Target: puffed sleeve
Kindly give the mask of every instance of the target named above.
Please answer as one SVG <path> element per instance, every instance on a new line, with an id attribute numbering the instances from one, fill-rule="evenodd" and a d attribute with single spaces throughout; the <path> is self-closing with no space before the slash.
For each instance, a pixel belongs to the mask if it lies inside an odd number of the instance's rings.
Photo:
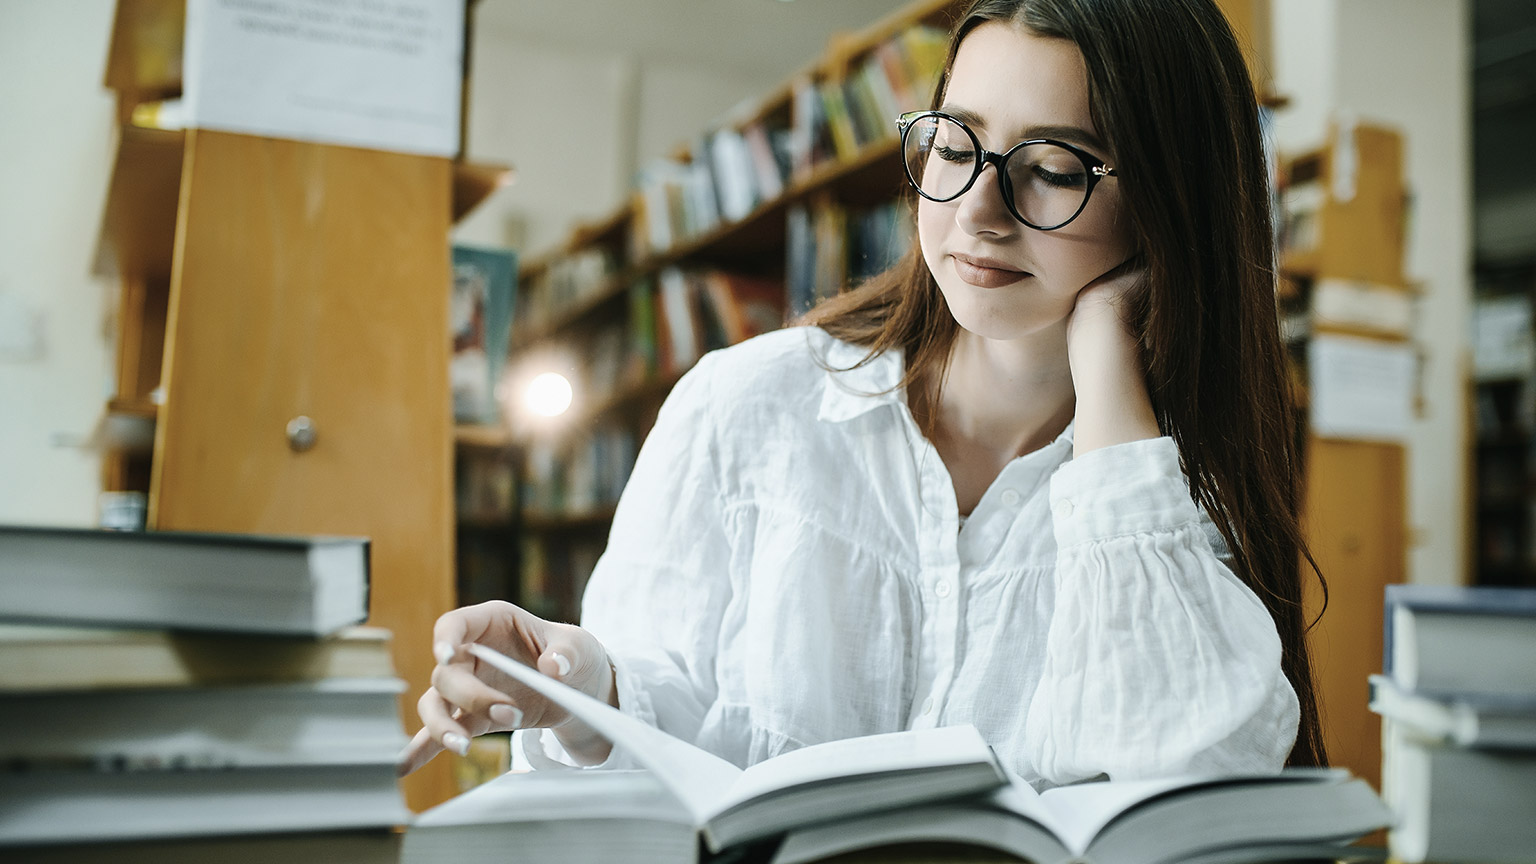
<path id="1" fill-rule="evenodd" d="M 1165 437 L 1099 449 L 1066 463 L 1052 476 L 1050 494 L 1058 552 L 1055 611 L 1049 629 L 1043 678 L 1027 709 L 1027 735 L 1037 770 L 1052 783 L 1068 783 L 1104 774 L 1114 779 L 1132 779 L 1192 772 L 1265 772 L 1281 770 L 1296 737 L 1299 713 L 1296 695 L 1281 669 L 1281 647 L 1275 625 L 1257 596 L 1235 577 L 1219 533 L 1191 499 L 1173 440 Z"/>
<path id="2" fill-rule="evenodd" d="M 694 741 L 715 694 L 715 658 L 720 621 L 729 598 L 728 552 L 718 480 L 719 466 L 712 381 L 715 355 L 707 355 L 672 389 L 642 446 L 615 513 L 608 543 L 591 576 L 584 596 L 581 623 L 606 647 L 615 670 L 620 710 L 684 740 Z M 523 751 L 534 769 L 574 764 L 552 733 L 545 730 L 520 733 Z M 633 767 L 627 755 L 616 750 L 601 767 Z"/>

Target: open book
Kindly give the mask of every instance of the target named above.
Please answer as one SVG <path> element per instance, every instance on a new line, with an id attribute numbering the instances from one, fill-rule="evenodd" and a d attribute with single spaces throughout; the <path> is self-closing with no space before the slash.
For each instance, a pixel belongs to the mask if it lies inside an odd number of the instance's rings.
<path id="1" fill-rule="evenodd" d="M 1391 822 L 1391 813 L 1365 782 L 1340 769 L 1294 769 L 1281 774 L 1086 783 L 1038 793 L 1019 779 L 984 799 L 889 811 L 790 832 L 771 864 L 799 864 L 862 849 L 917 843 L 953 843 L 1000 851 L 1035 864 L 1233 864 L 1314 859 L 1330 861 L 1383 859 L 1385 849 L 1345 845 Z"/>
<path id="2" fill-rule="evenodd" d="M 406 835 L 404 861 L 425 863 L 451 851 L 462 864 L 503 859 L 507 848 L 542 849 L 563 861 L 694 861 L 697 834 L 715 852 L 755 840 L 785 836 L 773 864 L 798 864 L 856 850 L 911 843 L 955 843 L 1001 851 L 1036 864 L 1082 861 L 1097 864 L 1156 864 L 1175 861 L 1225 864 L 1307 858 L 1334 860 L 1382 858 L 1385 851 L 1345 845 L 1390 823 L 1390 813 L 1366 784 L 1341 770 L 1294 770 L 1282 774 L 1089 783 L 1037 793 L 1023 780 L 1009 777 L 971 726 L 901 732 L 818 744 L 741 769 L 480 645 L 470 647 L 474 655 L 567 709 L 649 769 L 642 772 L 578 771 L 507 775 L 421 815 Z"/>
<path id="3" fill-rule="evenodd" d="M 925 803 L 983 794 L 1004 786 L 1008 781 L 990 748 L 971 725 L 883 734 L 823 743 L 775 757 L 744 770 L 485 647 L 477 645 L 469 649 L 477 657 L 562 706 L 635 758 L 677 800 L 683 814 L 712 850 L 783 833 L 791 828 Z"/>

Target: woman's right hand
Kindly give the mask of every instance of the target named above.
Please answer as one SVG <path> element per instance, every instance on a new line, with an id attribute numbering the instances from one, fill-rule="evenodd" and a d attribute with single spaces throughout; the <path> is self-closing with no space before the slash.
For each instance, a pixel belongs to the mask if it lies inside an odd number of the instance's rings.
<path id="1" fill-rule="evenodd" d="M 463 650 L 470 644 L 481 644 L 616 707 L 618 702 L 613 669 L 604 648 L 593 635 L 578 626 L 547 621 L 507 602 L 493 601 L 450 611 L 439 618 L 434 628 L 433 652 L 437 660 L 430 687 L 416 705 L 424 725 L 401 754 L 398 768 L 401 776 L 413 772 L 445 749 L 464 755 L 473 737 L 490 732 L 526 728 L 552 727 L 569 754 L 579 761 L 593 765 L 607 758 L 610 744 L 563 709 Z"/>

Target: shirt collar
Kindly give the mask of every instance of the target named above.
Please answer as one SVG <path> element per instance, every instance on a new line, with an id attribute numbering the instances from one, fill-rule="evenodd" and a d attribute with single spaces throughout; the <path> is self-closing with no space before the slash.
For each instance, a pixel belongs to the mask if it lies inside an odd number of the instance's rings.
<path id="1" fill-rule="evenodd" d="M 905 394 L 898 386 L 903 373 L 903 357 L 901 349 L 891 349 L 871 359 L 862 365 L 857 365 L 868 355 L 868 349 L 839 341 L 834 341 L 822 351 L 817 352 L 819 361 L 827 368 L 818 419 L 830 422 L 843 422 L 862 415 L 881 405 L 901 403 Z"/>

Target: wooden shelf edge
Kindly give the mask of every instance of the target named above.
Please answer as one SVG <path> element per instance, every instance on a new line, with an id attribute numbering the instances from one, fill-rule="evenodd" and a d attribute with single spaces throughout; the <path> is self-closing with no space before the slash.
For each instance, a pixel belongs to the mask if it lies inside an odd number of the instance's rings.
<path id="1" fill-rule="evenodd" d="M 186 131 L 154 129 L 124 124 L 119 127 L 117 147 L 97 243 L 93 270 L 97 275 L 168 279 L 173 255 L 175 223 L 186 138 Z"/>
<path id="2" fill-rule="evenodd" d="M 120 396 L 109 399 L 107 405 L 107 412 L 114 415 L 153 420 L 157 420 L 159 406 L 145 398 L 129 398 Z"/>
<path id="3" fill-rule="evenodd" d="M 460 447 L 490 449 L 509 447 L 514 443 L 511 431 L 504 426 L 487 424 L 456 424 L 454 430 L 454 443 Z"/>
<path id="4" fill-rule="evenodd" d="M 522 526 L 524 530 L 544 533 L 562 531 L 601 528 L 611 524 L 616 509 L 610 506 L 586 512 L 569 514 L 561 513 L 550 513 L 532 510 L 524 510 L 522 516 Z"/>
<path id="5" fill-rule="evenodd" d="M 463 160 L 453 162 L 452 201 L 452 221 L 456 224 L 499 189 L 510 184 L 515 176 L 515 169 L 509 165 L 493 163 L 480 163 Z"/>

